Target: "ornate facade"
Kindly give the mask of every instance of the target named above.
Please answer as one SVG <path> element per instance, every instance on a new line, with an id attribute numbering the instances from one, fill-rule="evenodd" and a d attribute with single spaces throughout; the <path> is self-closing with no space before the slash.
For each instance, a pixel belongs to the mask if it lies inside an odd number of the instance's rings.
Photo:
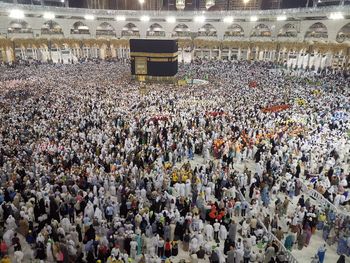
<path id="1" fill-rule="evenodd" d="M 195 57 L 204 57 L 214 59 L 246 59 L 275 61 L 290 67 L 309 67 L 320 68 L 329 67 L 349 69 L 350 43 L 350 19 L 346 15 L 350 13 L 350 6 L 290 10 L 285 15 L 283 10 L 263 11 L 195 12 L 142 11 L 144 12 L 91 10 L 64 8 L 50 8 L 50 12 L 55 14 L 55 19 L 45 19 L 44 14 L 48 10 L 38 6 L 22 6 L 2 3 L 0 9 L 5 10 L 21 9 L 26 16 L 19 19 L 10 18 L 7 12 L 0 13 L 0 25 L 6 25 L 0 28 L 0 40 L 1 60 L 10 61 L 18 57 L 46 60 L 50 58 L 54 60 L 62 59 L 69 54 L 71 58 L 78 58 L 83 56 L 104 58 L 108 56 L 128 58 L 128 39 L 137 37 L 148 38 L 179 38 L 180 59 L 186 56 Z M 338 14 L 337 20 L 330 19 L 331 14 Z M 85 19 L 88 13 L 94 20 Z"/>

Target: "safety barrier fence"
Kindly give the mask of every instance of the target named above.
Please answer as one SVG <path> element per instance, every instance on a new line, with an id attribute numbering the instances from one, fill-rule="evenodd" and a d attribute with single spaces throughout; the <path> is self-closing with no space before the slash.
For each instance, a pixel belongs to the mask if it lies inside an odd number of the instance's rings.
<path id="1" fill-rule="evenodd" d="M 321 205 L 323 209 L 329 209 L 333 211 L 338 216 L 342 218 L 349 217 L 350 215 L 350 213 L 341 209 L 338 208 L 332 203 L 328 200 L 320 193 L 314 189 L 311 188 L 306 185 L 302 180 L 298 179 L 297 179 L 300 183 L 302 187 L 301 188 L 302 192 L 304 193 L 313 199 L 319 204 Z"/>
<path id="2" fill-rule="evenodd" d="M 286 249 L 284 245 L 272 232 L 268 230 L 259 218 L 257 218 L 258 224 L 262 227 L 264 231 L 267 235 L 268 239 L 270 242 L 272 241 L 278 244 L 279 250 L 281 252 L 286 256 L 286 261 L 287 259 L 288 263 L 298 263 L 298 260 L 292 255 L 290 251 Z M 239 189 L 238 191 L 239 197 L 241 201 L 245 200 L 247 201 L 245 197 L 243 195 Z"/>

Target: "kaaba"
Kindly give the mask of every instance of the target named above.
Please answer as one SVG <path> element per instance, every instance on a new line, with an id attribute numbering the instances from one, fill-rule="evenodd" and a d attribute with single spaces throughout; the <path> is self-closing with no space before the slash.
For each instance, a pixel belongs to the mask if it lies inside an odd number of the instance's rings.
<path id="1" fill-rule="evenodd" d="M 155 39 L 130 39 L 131 73 L 133 77 L 139 80 L 170 80 L 174 78 L 178 71 L 178 45 L 177 40 L 161 39 L 163 40 Z"/>

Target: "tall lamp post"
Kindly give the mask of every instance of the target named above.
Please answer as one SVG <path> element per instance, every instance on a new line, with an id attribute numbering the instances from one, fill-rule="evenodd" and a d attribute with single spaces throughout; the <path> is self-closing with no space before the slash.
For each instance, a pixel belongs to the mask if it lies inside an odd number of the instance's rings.
<path id="1" fill-rule="evenodd" d="M 250 0 L 243 0 L 244 5 L 244 9 L 246 9 L 247 5 L 248 4 Z"/>
<path id="2" fill-rule="evenodd" d="M 50 64 L 52 61 L 52 44 L 51 40 L 52 30 L 54 29 L 54 25 L 52 20 L 49 20 L 49 35 L 48 46 L 49 52 Z"/>
<path id="3" fill-rule="evenodd" d="M 145 0 L 139 0 L 139 1 L 141 8 L 141 12 L 143 9 L 143 5 L 145 2 Z"/>

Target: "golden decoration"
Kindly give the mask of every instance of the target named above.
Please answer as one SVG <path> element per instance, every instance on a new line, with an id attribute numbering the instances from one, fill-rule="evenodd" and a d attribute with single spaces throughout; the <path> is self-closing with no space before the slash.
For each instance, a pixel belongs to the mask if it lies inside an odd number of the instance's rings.
<path id="1" fill-rule="evenodd" d="M 189 38 L 181 38 L 176 40 L 178 40 L 178 47 L 183 49 L 186 48 L 192 47 L 193 43 L 191 39 Z"/>
<path id="2" fill-rule="evenodd" d="M 253 42 L 245 41 L 239 41 L 229 40 L 225 40 L 223 41 L 222 42 L 222 47 L 225 48 L 231 49 L 234 48 L 248 49 L 252 47 L 253 46 Z"/>
<path id="3" fill-rule="evenodd" d="M 197 48 L 212 48 L 210 49 L 220 48 L 221 46 L 221 41 L 217 40 L 212 40 L 200 39 L 198 38 L 193 40 L 193 45 Z"/>
<path id="4" fill-rule="evenodd" d="M 13 42 L 9 39 L 4 38 L 0 38 L 0 48 L 9 48 L 13 46 Z"/>
<path id="5" fill-rule="evenodd" d="M 118 47 L 124 47 L 128 48 L 129 46 L 129 40 L 125 39 L 112 39 L 109 41 L 111 46 Z"/>
<path id="6" fill-rule="evenodd" d="M 302 42 L 285 42 L 263 41 L 247 41 L 223 40 L 223 41 L 212 39 L 196 38 L 193 40 L 190 38 L 178 38 L 178 44 L 179 48 L 202 48 L 217 49 L 221 48 L 226 49 L 255 49 L 272 51 L 270 50 L 282 51 L 282 50 L 299 52 L 302 51 L 323 53 L 342 54 L 347 55 L 350 47 L 350 43 L 340 43 Z M 129 48 L 129 39 L 115 39 L 117 38 L 107 39 L 102 38 L 94 39 L 82 39 L 60 38 L 54 38 L 50 39 L 42 38 L 16 38 L 12 39 L 4 38 L 0 38 L 0 49 L 10 49 L 13 54 L 14 52 L 14 48 L 46 48 L 50 46 L 55 46 L 59 48 L 64 45 L 71 48 L 94 47 L 110 49 L 110 47 L 117 48 Z"/>

